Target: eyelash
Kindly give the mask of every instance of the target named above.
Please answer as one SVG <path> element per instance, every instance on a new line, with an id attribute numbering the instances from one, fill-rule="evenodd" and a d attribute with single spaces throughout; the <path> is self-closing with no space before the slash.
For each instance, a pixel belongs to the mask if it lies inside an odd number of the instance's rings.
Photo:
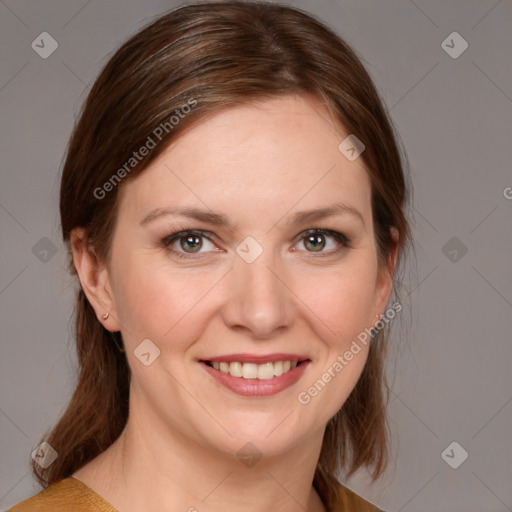
<path id="1" fill-rule="evenodd" d="M 304 251 L 317 257 L 329 256 L 340 252 L 344 249 L 350 248 L 351 241 L 342 233 L 331 230 L 315 228 L 302 232 L 299 236 L 298 242 L 305 240 L 308 236 L 317 235 L 334 238 L 341 246 L 332 251 L 315 253 L 314 251 Z M 162 239 L 162 244 L 177 257 L 181 259 L 198 258 L 192 253 L 188 253 L 179 251 L 171 247 L 172 243 L 181 238 L 184 238 L 188 236 L 196 236 L 205 238 L 214 244 L 210 237 L 211 233 L 206 231 L 182 228 L 182 230 L 171 234 Z"/>

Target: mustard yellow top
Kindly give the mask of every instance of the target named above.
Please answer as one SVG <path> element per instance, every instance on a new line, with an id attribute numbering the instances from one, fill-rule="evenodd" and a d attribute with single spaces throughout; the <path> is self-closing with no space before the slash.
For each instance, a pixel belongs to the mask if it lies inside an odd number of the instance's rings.
<path id="1" fill-rule="evenodd" d="M 10 508 L 7 512 L 119 512 L 98 494 L 79 480 L 73 477 L 69 477 L 51 485 L 34 496 Z M 330 512 L 383 512 L 360 497 L 352 491 L 340 484 L 337 503 Z"/>

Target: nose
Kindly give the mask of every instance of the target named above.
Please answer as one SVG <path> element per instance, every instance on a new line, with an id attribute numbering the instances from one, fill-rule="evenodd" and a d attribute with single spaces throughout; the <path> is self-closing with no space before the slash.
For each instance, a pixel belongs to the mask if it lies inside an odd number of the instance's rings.
<path id="1" fill-rule="evenodd" d="M 286 281 L 282 266 L 277 263 L 272 255 L 264 252 L 255 261 L 248 263 L 238 256 L 235 259 L 233 270 L 229 274 L 229 280 L 226 284 L 226 298 L 222 312 L 225 324 L 230 328 L 241 332 L 245 331 L 251 338 L 268 339 L 281 333 L 291 326 L 293 310 L 293 294 Z"/>

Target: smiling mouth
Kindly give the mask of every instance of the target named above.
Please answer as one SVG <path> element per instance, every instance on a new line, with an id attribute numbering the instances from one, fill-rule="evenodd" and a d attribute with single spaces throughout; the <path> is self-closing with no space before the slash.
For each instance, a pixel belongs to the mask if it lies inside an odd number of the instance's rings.
<path id="1" fill-rule="evenodd" d="M 218 371 L 238 378 L 247 379 L 270 380 L 292 371 L 297 367 L 309 361 L 309 360 L 296 361 L 285 360 L 281 361 L 269 362 L 262 364 L 235 362 L 221 362 L 201 361 L 206 365 Z"/>

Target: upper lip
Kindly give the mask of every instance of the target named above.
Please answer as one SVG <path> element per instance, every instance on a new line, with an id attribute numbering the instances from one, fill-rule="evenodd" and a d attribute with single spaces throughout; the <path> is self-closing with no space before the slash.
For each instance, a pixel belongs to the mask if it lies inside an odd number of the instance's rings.
<path id="1" fill-rule="evenodd" d="M 248 363 L 263 364 L 268 362 L 285 361 L 297 362 L 309 360 L 309 357 L 296 354 L 286 353 L 275 353 L 266 355 L 242 354 L 233 354 L 201 359 L 204 362 L 208 361 L 211 362 L 235 362 Z"/>

